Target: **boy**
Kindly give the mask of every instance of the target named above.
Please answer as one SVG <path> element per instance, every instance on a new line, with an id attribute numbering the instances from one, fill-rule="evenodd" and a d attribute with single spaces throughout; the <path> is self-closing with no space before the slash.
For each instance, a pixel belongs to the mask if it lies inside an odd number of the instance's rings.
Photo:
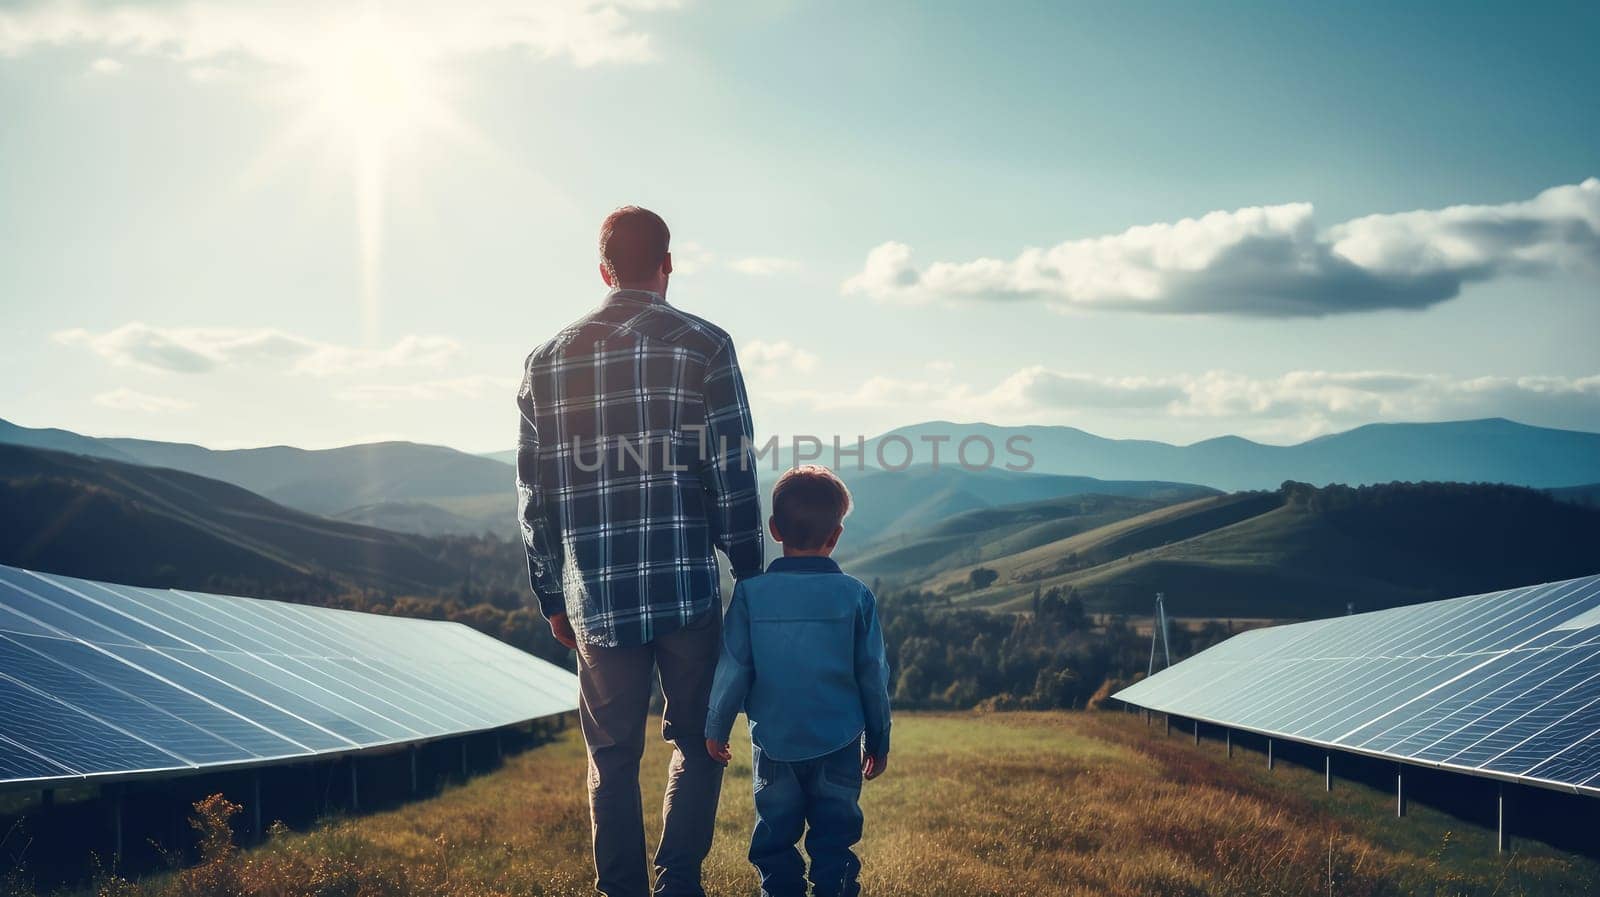
<path id="1" fill-rule="evenodd" d="M 785 554 L 771 563 L 765 574 L 738 582 L 724 621 L 722 653 L 715 674 L 706 728 L 707 752 L 723 766 L 731 759 L 728 740 L 735 715 L 743 708 L 751 733 L 756 821 L 748 857 L 760 873 L 763 897 L 805 897 L 805 866 L 796 845 L 804 831 L 815 897 L 855 897 L 860 863 L 850 848 L 861 839 L 863 817 L 858 803 L 863 779 L 875 779 L 887 767 L 890 723 L 887 662 L 872 592 L 829 558 L 843 531 L 842 522 L 851 509 L 851 495 L 843 482 L 825 466 L 805 465 L 786 471 L 774 488 L 769 530 Z"/>

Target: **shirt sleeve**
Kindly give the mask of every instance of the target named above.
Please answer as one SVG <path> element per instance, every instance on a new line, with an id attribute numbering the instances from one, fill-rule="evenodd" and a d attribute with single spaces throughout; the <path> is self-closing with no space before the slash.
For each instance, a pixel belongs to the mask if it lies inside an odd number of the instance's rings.
<path id="1" fill-rule="evenodd" d="M 763 525 L 753 446 L 753 427 L 744 383 L 731 340 L 710 359 L 704 379 L 703 393 L 706 427 L 700 474 L 713 513 L 710 521 L 715 542 L 727 557 L 736 581 L 763 572 Z"/>
<path id="2" fill-rule="evenodd" d="M 548 619 L 553 614 L 566 612 L 560 573 L 562 558 L 560 542 L 554 537 L 555 528 L 550 525 L 547 487 L 543 482 L 539 460 L 540 440 L 536 414 L 537 400 L 532 389 L 531 359 L 517 398 L 520 414 L 520 425 L 516 453 L 516 467 L 519 525 L 526 550 L 530 584 L 541 613 Z"/>
<path id="3" fill-rule="evenodd" d="M 705 738 L 722 744 L 728 741 L 736 716 L 742 709 L 755 675 L 750 647 L 749 628 L 749 617 L 744 590 L 737 585 L 722 626 L 722 648 L 715 672 L 707 717 Z"/>
<path id="4" fill-rule="evenodd" d="M 863 585 L 862 603 L 857 620 L 855 646 L 855 674 L 865 719 L 865 749 L 871 756 L 886 757 L 889 753 L 891 720 L 889 687 L 890 671 L 887 661 L 885 644 L 876 609 L 875 595 Z"/>

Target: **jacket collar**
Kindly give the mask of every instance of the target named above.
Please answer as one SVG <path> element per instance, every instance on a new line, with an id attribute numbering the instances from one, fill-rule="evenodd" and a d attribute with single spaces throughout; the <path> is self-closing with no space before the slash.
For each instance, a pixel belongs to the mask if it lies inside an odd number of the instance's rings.
<path id="1" fill-rule="evenodd" d="M 817 556 L 798 556 L 794 557 L 780 557 L 773 560 L 767 568 L 767 573 L 842 573 L 841 569 L 838 564 L 829 557 Z"/>

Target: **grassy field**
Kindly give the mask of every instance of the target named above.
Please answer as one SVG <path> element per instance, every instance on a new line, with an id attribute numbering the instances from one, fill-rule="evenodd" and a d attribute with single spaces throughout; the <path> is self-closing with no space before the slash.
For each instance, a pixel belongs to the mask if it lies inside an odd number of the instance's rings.
<path id="1" fill-rule="evenodd" d="M 1320 775 L 1283 766 L 1269 774 L 1256 755 L 1241 751 L 1229 762 L 1214 745 L 1196 747 L 1122 714 L 901 715 L 896 724 L 896 752 L 886 776 L 865 786 L 864 892 L 875 897 L 994 895 L 1490 895 L 1591 894 L 1600 888 L 1600 866 L 1523 841 L 1513 855 L 1496 856 L 1492 835 L 1417 806 L 1407 820 L 1394 820 L 1388 795 L 1351 785 L 1324 795 Z M 118 897 L 247 897 L 587 895 L 590 887 L 582 743 L 571 729 L 556 741 L 508 760 L 506 767 L 426 801 L 362 818 L 333 820 L 307 834 L 279 832 L 263 847 L 235 853 L 214 846 L 215 860 L 184 871 L 131 883 L 107 878 L 95 890 Z M 748 746 L 740 745 L 727 778 L 716 843 L 704 877 L 711 897 L 756 894 L 756 876 L 743 857 L 752 816 Z M 658 805 L 667 750 L 656 742 L 647 754 L 646 806 Z"/>

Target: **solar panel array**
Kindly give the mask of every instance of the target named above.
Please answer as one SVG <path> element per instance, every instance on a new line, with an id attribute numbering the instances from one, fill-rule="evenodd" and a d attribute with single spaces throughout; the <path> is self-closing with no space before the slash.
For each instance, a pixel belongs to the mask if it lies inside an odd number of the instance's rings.
<path id="1" fill-rule="evenodd" d="M 1405 761 L 1600 795 L 1600 575 L 1567 581 L 1245 632 L 1117 693 L 1115 697 L 1136 706 L 1241 729 Z"/>
<path id="2" fill-rule="evenodd" d="M 399 618 L 247 598 L 112 585 L 0 566 L 0 785 L 26 783 L 31 787 L 88 777 L 172 773 L 278 762 L 422 741 L 516 724 L 575 709 L 576 681 L 572 674 L 459 624 Z"/>

